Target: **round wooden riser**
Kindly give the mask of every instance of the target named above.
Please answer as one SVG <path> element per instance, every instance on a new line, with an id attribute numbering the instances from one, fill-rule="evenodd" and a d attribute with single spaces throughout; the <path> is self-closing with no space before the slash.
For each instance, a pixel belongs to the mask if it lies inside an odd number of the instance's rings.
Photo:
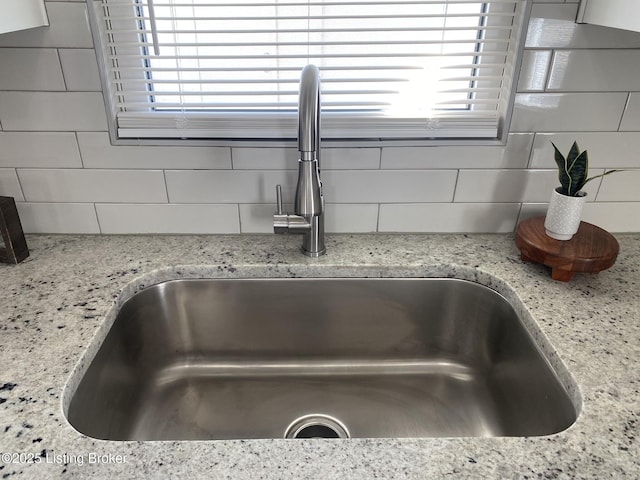
<path id="1" fill-rule="evenodd" d="M 576 272 L 597 273 L 610 267 L 615 263 L 619 250 L 619 245 L 615 237 L 606 231 L 594 225 L 581 221 L 578 231 L 571 240 L 565 241 L 556 240 L 546 235 L 544 227 L 544 217 L 536 217 L 524 221 L 519 224 L 516 231 L 515 242 L 521 253 L 521 260 L 530 262 L 539 263 L 551 267 L 553 280 L 569 281 Z"/>

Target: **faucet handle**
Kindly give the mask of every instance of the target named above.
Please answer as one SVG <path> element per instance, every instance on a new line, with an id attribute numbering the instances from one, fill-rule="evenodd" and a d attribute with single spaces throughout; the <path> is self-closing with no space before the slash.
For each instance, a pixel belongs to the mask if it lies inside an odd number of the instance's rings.
<path id="1" fill-rule="evenodd" d="M 288 214 L 283 212 L 282 190 L 281 185 L 276 185 L 276 196 L 277 210 L 274 216 L 274 233 L 305 233 L 309 231 L 310 227 L 309 221 L 302 216 L 294 214 Z"/>
<path id="2" fill-rule="evenodd" d="M 280 184 L 276 185 L 276 198 L 277 210 L 276 214 L 281 215 L 283 214 L 283 207 L 282 192 L 282 188 Z"/>

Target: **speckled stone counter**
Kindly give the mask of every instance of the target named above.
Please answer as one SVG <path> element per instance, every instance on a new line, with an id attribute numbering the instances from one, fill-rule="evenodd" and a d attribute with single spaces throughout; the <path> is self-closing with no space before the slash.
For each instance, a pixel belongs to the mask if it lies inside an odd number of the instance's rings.
<path id="1" fill-rule="evenodd" d="M 28 236 L 31 258 L 18 266 L 0 265 L 0 477 L 5 478 L 109 478 L 306 479 L 565 478 L 640 478 L 640 244 L 640 234 L 617 235 L 622 250 L 615 266 L 597 275 L 577 275 L 570 283 L 553 282 L 546 267 L 523 263 L 510 235 L 334 235 L 327 238 L 328 256 L 310 260 L 299 253 L 300 238 L 293 236 Z M 444 276 L 465 278 L 486 284 L 517 301 L 539 334 L 537 339 L 581 410 L 577 422 L 566 431 L 543 437 L 310 440 L 278 440 L 171 442 L 111 442 L 92 439 L 78 433 L 68 423 L 63 412 L 70 383 L 76 382 L 81 358 L 88 359 L 93 338 L 105 335 L 118 302 L 152 282 L 181 277 L 290 277 L 295 276 Z"/>

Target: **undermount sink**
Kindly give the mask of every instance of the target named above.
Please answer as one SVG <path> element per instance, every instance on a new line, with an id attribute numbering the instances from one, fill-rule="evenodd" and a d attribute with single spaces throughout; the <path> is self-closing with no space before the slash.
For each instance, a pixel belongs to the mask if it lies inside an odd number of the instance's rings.
<path id="1" fill-rule="evenodd" d="M 429 278 L 221 279 L 172 280 L 148 287 L 125 302 L 74 391 L 65 409 L 68 420 L 79 432 L 102 440 L 187 440 L 310 437 L 380 437 L 537 436 L 558 433 L 575 422 L 577 411 L 562 383 L 510 303 L 502 295 L 478 283 L 457 279 Z"/>

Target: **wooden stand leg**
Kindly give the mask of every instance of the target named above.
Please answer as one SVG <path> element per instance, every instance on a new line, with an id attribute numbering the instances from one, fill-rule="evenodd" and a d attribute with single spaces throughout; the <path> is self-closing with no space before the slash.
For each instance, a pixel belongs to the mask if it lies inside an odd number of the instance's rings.
<path id="1" fill-rule="evenodd" d="M 555 280 L 567 282 L 571 280 L 574 274 L 574 272 L 557 268 L 552 268 L 552 279 Z"/>
<path id="2" fill-rule="evenodd" d="M 534 260 L 526 255 L 525 253 L 521 253 L 520 257 L 522 261 L 530 263 L 535 263 L 535 260 Z"/>

